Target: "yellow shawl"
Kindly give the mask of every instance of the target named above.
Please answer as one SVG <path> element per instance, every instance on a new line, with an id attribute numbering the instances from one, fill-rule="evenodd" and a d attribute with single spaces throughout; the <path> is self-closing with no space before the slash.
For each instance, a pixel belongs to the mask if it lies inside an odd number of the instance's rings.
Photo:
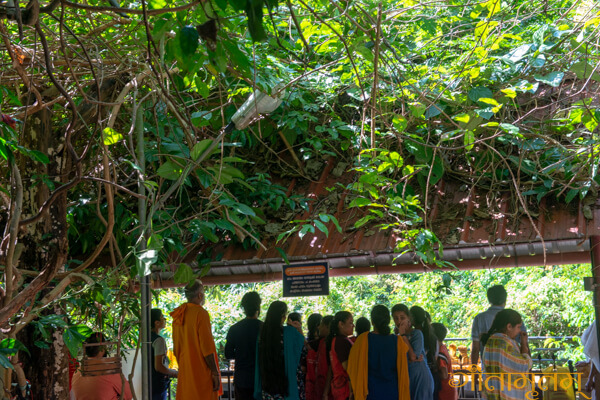
<path id="1" fill-rule="evenodd" d="M 349 355 L 347 372 L 350 378 L 352 388 L 355 400 L 366 400 L 368 393 L 368 333 L 362 333 L 356 340 Z M 407 353 L 408 347 L 399 335 L 397 341 L 397 361 L 399 400 L 410 400 Z"/>

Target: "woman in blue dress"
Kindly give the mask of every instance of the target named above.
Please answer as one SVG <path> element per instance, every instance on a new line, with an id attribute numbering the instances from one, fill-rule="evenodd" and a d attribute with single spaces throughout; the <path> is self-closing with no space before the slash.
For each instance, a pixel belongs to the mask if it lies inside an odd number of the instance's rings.
<path id="1" fill-rule="evenodd" d="M 435 346 L 430 352 L 426 344 L 432 337 L 425 338 L 421 328 L 426 324 L 427 328 L 430 328 L 423 311 L 423 318 L 426 320 L 423 322 L 419 311 L 420 307 L 415 310 L 416 319 L 404 304 L 398 304 L 393 307 L 392 312 L 399 334 L 406 336 L 416 358 L 413 362 L 410 358 L 412 351 L 408 353 L 409 358 L 408 369 L 410 384 L 410 396 L 411 400 L 433 400 L 434 388 L 434 382 L 432 374 L 427 363 L 428 355 L 435 356 Z M 412 321 L 412 323 L 406 323 L 403 321 Z M 416 308 L 414 306 L 411 311 Z"/>
<path id="2" fill-rule="evenodd" d="M 410 400 L 407 353 L 408 346 L 402 337 L 396 336 L 390 332 L 390 311 L 383 305 L 376 305 L 371 312 L 371 321 L 374 328 L 373 332 L 365 332 L 358 337 L 350 353 L 348 364 L 348 370 L 355 400 Z"/>

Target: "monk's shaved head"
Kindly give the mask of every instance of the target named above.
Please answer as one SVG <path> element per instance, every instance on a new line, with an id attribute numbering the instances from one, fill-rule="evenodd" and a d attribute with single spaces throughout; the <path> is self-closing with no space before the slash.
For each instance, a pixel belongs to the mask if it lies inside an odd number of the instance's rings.
<path id="1" fill-rule="evenodd" d="M 185 292 L 185 296 L 188 301 L 190 301 L 196 298 L 199 294 L 204 292 L 204 287 L 201 281 L 197 279 L 192 283 L 186 286 L 184 292 Z"/>

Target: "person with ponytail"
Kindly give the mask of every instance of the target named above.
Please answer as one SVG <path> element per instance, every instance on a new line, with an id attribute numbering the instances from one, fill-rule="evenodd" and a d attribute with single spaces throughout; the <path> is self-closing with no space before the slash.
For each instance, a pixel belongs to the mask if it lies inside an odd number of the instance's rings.
<path id="1" fill-rule="evenodd" d="M 375 305 L 371 312 L 371 321 L 373 328 L 373 332 L 365 332 L 358 336 L 350 353 L 348 364 L 348 371 L 355 400 L 385 400 L 389 399 L 410 400 L 408 365 L 407 355 L 409 348 L 403 337 L 392 334 L 390 330 L 390 311 L 383 305 Z"/>
<path id="2" fill-rule="evenodd" d="M 350 398 L 351 391 L 349 377 L 347 371 L 348 359 L 352 344 L 348 337 L 353 334 L 354 328 L 353 317 L 351 313 L 347 311 L 341 311 L 336 313 L 332 322 L 327 340 L 327 353 L 329 356 L 331 371 L 331 382 L 330 386 L 331 394 L 334 400 L 346 400 Z"/>
<path id="3" fill-rule="evenodd" d="M 327 338 L 329 335 L 331 324 L 334 318 L 332 315 L 328 315 L 323 318 L 318 328 L 319 338 L 318 343 L 316 343 L 317 353 L 315 368 L 315 398 L 318 400 L 333 400 L 330 389 L 331 375 L 331 369 L 329 365 L 329 359 L 327 351 Z"/>
<path id="4" fill-rule="evenodd" d="M 489 331 L 480 338 L 484 350 L 482 360 L 485 384 L 484 389 L 488 400 L 498 400 L 525 399 L 531 389 L 517 384 L 528 379 L 527 375 L 532 366 L 532 360 L 529 354 L 528 340 L 527 334 L 521 330 L 523 322 L 521 316 L 517 311 L 510 309 L 503 309 L 497 313 Z M 519 345 L 515 340 L 520 335 Z"/>
<path id="5" fill-rule="evenodd" d="M 299 400 L 299 395 L 296 374 L 300 360 L 302 349 L 304 345 L 304 338 L 294 326 L 283 326 L 287 315 L 287 304 L 280 301 L 274 301 L 269 307 L 259 337 L 257 345 L 257 367 L 255 371 L 255 383 L 254 398 L 258 400 Z"/>
<path id="6" fill-rule="evenodd" d="M 306 363 L 305 386 L 305 396 L 306 400 L 322 400 L 316 397 L 316 370 L 319 339 L 319 326 L 323 318 L 319 313 L 313 313 L 308 317 L 307 322 L 308 332 L 305 345 L 306 351 Z"/>
<path id="7" fill-rule="evenodd" d="M 410 347 L 408 354 L 409 363 L 408 369 L 410 384 L 410 398 L 413 400 L 433 400 L 434 386 L 434 380 L 430 369 L 428 366 L 428 359 L 435 360 L 435 354 L 436 346 L 431 344 L 432 337 L 437 342 L 434 335 L 430 331 L 431 329 L 427 320 L 425 311 L 419 307 L 412 307 L 410 311 L 404 304 L 397 304 L 392 308 L 392 312 L 399 334 L 406 337 Z M 424 337 L 427 332 L 427 339 Z"/>

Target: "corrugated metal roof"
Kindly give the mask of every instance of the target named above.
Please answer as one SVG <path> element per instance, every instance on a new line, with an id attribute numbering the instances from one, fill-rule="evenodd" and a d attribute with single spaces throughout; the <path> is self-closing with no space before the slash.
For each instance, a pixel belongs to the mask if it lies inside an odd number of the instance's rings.
<path id="1" fill-rule="evenodd" d="M 441 181 L 434 192 L 429 194 L 426 224 L 442 242 L 444 247 L 442 259 L 450 262 L 460 269 L 474 269 L 590 262 L 588 237 L 600 234 L 600 203 L 586 204 L 574 202 L 568 205 L 549 202 L 543 199 L 541 203 L 528 204 L 529 214 L 525 213 L 521 202 L 529 199 L 509 193 L 482 192 L 461 183 Z M 221 284 L 279 280 L 284 262 L 276 247 L 280 247 L 285 251 L 290 262 L 329 261 L 331 276 L 421 272 L 430 270 L 429 266 L 422 264 L 413 253 L 400 254 L 394 251 L 397 237 L 389 230 L 380 230 L 370 224 L 354 230 L 354 223 L 364 215 L 362 210 L 347 207 L 347 192 L 330 191 L 326 188 L 346 186 L 355 178 L 352 174 L 333 174 L 335 160 L 330 160 L 324 168 L 320 178 L 304 188 L 295 179 L 290 182 L 288 192 L 300 193 L 311 199 L 311 209 L 294 219 L 307 219 L 319 213 L 328 213 L 336 216 L 342 229 L 340 234 L 331 221 L 327 226 L 330 235 L 318 232 L 301 237 L 295 233 L 282 243 L 276 244 L 274 238 L 263 242 L 267 249 L 245 249 L 230 242 L 215 249 L 224 256 L 219 261 L 213 262 L 207 276 L 203 277 L 204 284 Z M 169 274 L 158 274 L 163 280 L 161 286 L 171 286 Z"/>

